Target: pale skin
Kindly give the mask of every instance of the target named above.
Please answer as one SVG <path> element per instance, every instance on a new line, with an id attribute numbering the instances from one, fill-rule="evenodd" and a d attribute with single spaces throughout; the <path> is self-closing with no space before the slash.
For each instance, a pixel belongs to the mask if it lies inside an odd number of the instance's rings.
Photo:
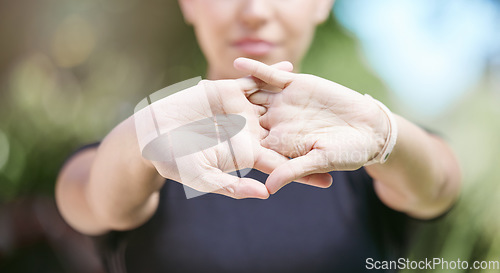
<path id="1" fill-rule="evenodd" d="M 335 83 L 312 75 L 298 74 L 282 71 L 249 59 L 237 59 L 235 63 L 235 67 L 254 76 L 269 84 L 278 88 L 278 92 L 261 91 L 253 94 L 248 98 L 252 103 L 266 107 L 268 111 L 260 117 L 260 125 L 269 131 L 261 144 L 293 159 L 279 166 L 272 172 L 267 180 L 266 185 L 270 192 L 274 193 L 291 181 L 312 173 L 359 169 L 380 151 L 388 134 L 388 119 L 378 106 L 370 99 L 354 91 Z M 432 218 L 446 210 L 455 200 L 459 192 L 460 170 L 457 161 L 448 146 L 439 138 L 428 133 L 401 117 L 396 117 L 399 134 L 396 146 L 386 163 L 366 166 L 367 171 L 375 181 L 375 189 L 378 196 L 385 204 L 396 210 L 404 212 L 416 218 Z"/>
<path id="2" fill-rule="evenodd" d="M 177 124 L 183 119 L 196 120 L 207 116 L 206 114 L 190 115 L 175 107 L 181 101 L 199 114 L 207 111 L 192 104 L 193 91 L 220 98 L 219 111 L 242 115 L 249 121 L 245 133 L 251 142 L 252 156 L 243 159 L 247 167 L 253 167 L 270 174 L 265 186 L 254 180 L 226 175 L 223 162 L 229 156 L 226 148 L 215 147 L 191 158 L 209 187 L 199 189 L 225 195 L 234 198 L 268 198 L 288 183 L 305 176 L 300 182 L 326 188 L 332 183 L 327 171 L 357 169 L 378 153 L 387 135 L 388 119 L 376 104 L 354 91 L 330 81 L 310 75 L 292 73 L 293 66 L 298 71 L 301 59 L 310 43 L 316 25 L 326 19 L 332 0 L 236 0 L 232 1 L 212 0 L 180 0 L 186 21 L 194 26 L 200 45 L 208 60 L 208 78 L 214 80 L 229 78 L 234 80 L 202 82 L 194 89 L 178 92 L 175 104 L 167 99 L 159 109 L 167 116 L 166 123 Z M 57 183 L 56 196 L 60 211 L 70 225 L 86 234 L 101 234 L 110 230 L 127 230 L 140 226 L 154 214 L 158 205 L 159 191 L 167 177 L 178 181 L 175 163 L 149 161 L 142 157 L 133 116 L 114 128 L 104 139 L 98 149 L 88 149 L 72 157 L 62 170 Z M 456 201 L 460 186 L 460 171 L 456 158 L 444 141 L 426 132 L 400 116 L 395 116 L 399 129 L 398 140 L 393 152 L 386 163 L 367 166 L 366 170 L 374 180 L 377 195 L 387 206 L 417 218 L 432 218 L 446 211 Z M 272 44 L 270 48 L 254 51 L 235 47 L 234 42 L 248 38 L 261 39 Z M 242 55 L 262 62 L 243 59 L 234 60 Z M 189 181 L 188 185 L 195 187 L 201 183 Z M 231 98 L 231 103 L 224 103 L 224 98 Z M 254 78 L 241 78 L 250 73 Z M 277 63 L 274 67 L 263 64 Z M 299 136 L 291 140 L 290 135 Z M 359 140 L 342 142 L 346 139 Z M 291 63 L 281 62 L 288 59 Z"/>

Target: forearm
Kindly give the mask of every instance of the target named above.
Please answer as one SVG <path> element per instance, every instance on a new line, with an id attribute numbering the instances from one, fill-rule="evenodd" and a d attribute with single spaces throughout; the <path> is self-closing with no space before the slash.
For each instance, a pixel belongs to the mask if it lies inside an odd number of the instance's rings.
<path id="1" fill-rule="evenodd" d="M 103 234 L 111 228 L 99 220 L 90 208 L 85 193 L 85 189 L 88 184 L 91 166 L 96 154 L 96 148 L 87 148 L 72 157 L 65 165 L 60 172 L 56 186 L 55 196 L 59 211 L 68 224 L 80 232 L 91 235 Z"/>
<path id="2" fill-rule="evenodd" d="M 440 138 L 433 136 L 401 117 L 396 116 L 399 130 L 397 143 L 387 162 L 383 164 L 375 164 L 366 167 L 367 172 L 374 178 L 376 191 L 381 200 L 390 207 L 407 213 L 418 218 L 431 218 L 445 211 L 457 198 L 460 186 L 460 169 L 456 159 L 450 149 Z"/>
<path id="3" fill-rule="evenodd" d="M 114 229 L 129 229 L 137 226 L 149 219 L 156 208 L 158 200 L 158 192 L 164 180 L 157 172 L 153 165 L 142 157 L 138 145 L 133 117 L 126 120 L 113 129 L 105 138 L 99 147 L 91 169 L 89 181 L 85 192 L 91 208 L 101 220 L 106 222 Z"/>

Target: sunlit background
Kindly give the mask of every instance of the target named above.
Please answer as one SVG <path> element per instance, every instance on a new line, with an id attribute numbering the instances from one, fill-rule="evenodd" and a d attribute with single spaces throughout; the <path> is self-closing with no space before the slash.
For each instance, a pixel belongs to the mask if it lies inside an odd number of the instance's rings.
<path id="1" fill-rule="evenodd" d="M 206 64 L 196 43 L 192 29 L 184 24 L 176 1 L 140 0 L 18 0 L 0 2 L 0 272 L 102 272 L 87 240 L 75 233 L 62 222 L 55 208 L 53 199 L 56 176 L 66 157 L 79 146 L 99 140 L 117 123 L 133 113 L 133 108 L 140 99 L 167 85 L 204 74 Z M 362 93 L 368 93 L 382 101 L 398 113 L 447 139 L 457 153 L 463 168 L 464 184 L 460 201 L 452 211 L 440 221 L 428 223 L 417 236 L 410 255 L 415 259 L 441 257 L 451 260 L 500 260 L 500 0 L 337 0 L 332 18 L 318 29 L 317 37 L 304 63 L 304 71 L 338 82 Z M 453 272 L 473 272 L 466 269 Z"/>

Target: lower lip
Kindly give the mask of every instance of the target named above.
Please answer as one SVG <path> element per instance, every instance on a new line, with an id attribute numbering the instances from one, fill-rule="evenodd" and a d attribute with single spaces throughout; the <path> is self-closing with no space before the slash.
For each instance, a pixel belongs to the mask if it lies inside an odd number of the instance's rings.
<path id="1" fill-rule="evenodd" d="M 247 55 L 260 56 L 266 55 L 267 54 L 271 52 L 274 47 L 274 45 L 266 42 L 241 42 L 243 43 L 238 43 L 235 45 L 238 50 Z"/>

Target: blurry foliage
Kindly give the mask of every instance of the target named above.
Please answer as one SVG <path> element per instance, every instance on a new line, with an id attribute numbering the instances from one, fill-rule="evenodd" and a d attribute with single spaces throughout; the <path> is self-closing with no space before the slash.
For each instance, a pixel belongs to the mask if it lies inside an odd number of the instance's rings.
<path id="1" fill-rule="evenodd" d="M 427 123 L 445 133 L 445 138 L 454 149 L 460 161 L 463 172 L 463 180 L 462 193 L 459 200 L 449 214 L 439 221 L 427 223 L 421 231 L 415 242 L 412 252 L 414 259 L 441 257 L 448 260 L 468 260 L 470 265 L 475 261 L 500 261 L 500 197 L 500 124 L 497 120 L 500 116 L 500 92 L 490 81 L 485 81 L 477 86 L 473 92 L 463 99 L 461 104 L 440 119 Z M 494 270 L 453 270 L 453 272 L 499 272 Z M 431 272 L 450 272 L 445 270 L 437 270 Z"/>
<path id="2" fill-rule="evenodd" d="M 133 107 L 144 96 L 167 85 L 204 73 L 205 64 L 191 29 L 183 23 L 176 1 L 58 1 L 46 0 L 36 1 L 22 0 L 0 3 L 0 10 L 0 122 L 0 200 L 6 201 L 30 193 L 43 193 L 52 195 L 57 174 L 66 157 L 80 145 L 99 140 L 116 124 L 133 113 Z"/>
<path id="3" fill-rule="evenodd" d="M 52 194 L 58 171 L 69 154 L 83 144 L 100 140 L 116 124 L 133 113 L 133 107 L 143 97 L 165 86 L 193 77 L 204 74 L 206 63 L 196 43 L 192 29 L 184 24 L 176 1 L 140 0 L 89 0 L 85 1 L 69 0 L 19 0 L 0 2 L 0 203 L 28 194 Z M 441 257 L 453 259 L 484 260 L 500 260 L 500 216 L 497 210 L 500 205 L 500 124 L 497 120 L 500 115 L 498 84 L 494 87 L 486 81 L 475 89 L 454 109 L 437 119 L 418 121 L 423 125 L 442 133 L 458 154 L 464 170 L 464 186 L 460 202 L 442 221 L 428 224 L 417 239 L 412 255 L 416 257 Z M 303 64 L 303 71 L 330 79 L 363 93 L 369 93 L 391 106 L 392 101 L 384 86 L 365 65 L 355 40 L 332 19 L 319 27 L 315 41 Z M 404 115 L 404 109 L 397 109 Z"/>

